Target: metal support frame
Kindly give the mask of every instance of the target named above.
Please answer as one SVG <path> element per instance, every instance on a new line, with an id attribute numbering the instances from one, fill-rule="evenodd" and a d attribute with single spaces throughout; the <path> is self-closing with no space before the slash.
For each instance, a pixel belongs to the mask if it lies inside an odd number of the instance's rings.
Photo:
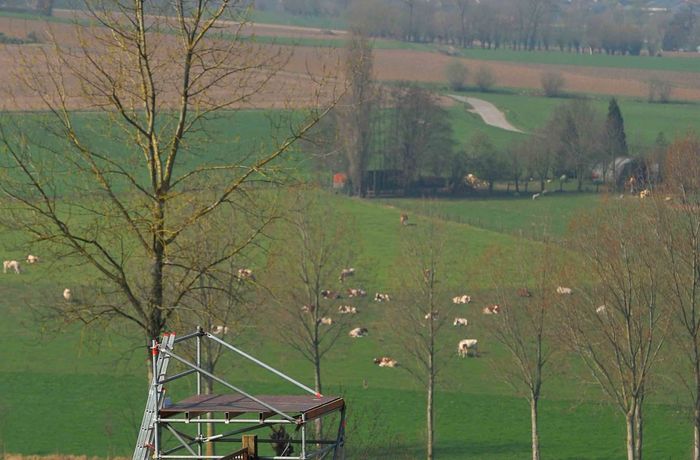
<path id="1" fill-rule="evenodd" d="M 339 412 L 339 424 L 335 439 L 308 439 L 307 428 L 309 421 L 305 413 L 288 413 L 252 395 L 222 378 L 202 369 L 202 348 L 204 340 L 209 340 L 263 368 L 310 394 L 320 398 L 319 393 L 258 359 L 198 327 L 196 332 L 177 337 L 165 336 L 162 342 L 153 341 L 153 381 L 149 389 L 149 399 L 144 417 L 144 425 L 149 425 L 151 444 L 146 442 L 153 460 L 169 459 L 198 460 L 210 459 L 217 460 L 228 455 L 205 455 L 205 443 L 240 443 L 242 434 L 280 425 L 293 427 L 299 438 L 290 440 L 291 444 L 299 447 L 298 456 L 291 454 L 283 456 L 256 456 L 261 460 L 292 460 L 325 459 L 332 453 L 332 460 L 342 460 L 345 431 L 345 404 L 319 416 L 323 416 Z M 206 377 L 253 401 L 266 409 L 265 416 L 261 415 L 257 418 L 229 416 L 226 412 L 224 418 L 210 418 L 198 411 L 191 415 L 185 412 L 183 417 L 160 416 L 160 410 L 163 406 L 165 390 L 164 384 L 182 379 L 192 374 L 196 375 L 196 395 L 203 395 L 202 378 Z M 194 339 L 194 363 L 173 352 L 174 344 Z M 204 424 L 227 425 L 235 424 L 237 428 L 209 436 L 204 434 Z M 169 360 L 179 361 L 185 369 L 172 375 L 167 376 L 167 364 Z M 133 459 L 144 457 L 144 437 L 141 433 Z M 265 436 L 259 439 L 263 443 L 273 441 Z M 195 425 L 188 429 L 187 425 Z"/>

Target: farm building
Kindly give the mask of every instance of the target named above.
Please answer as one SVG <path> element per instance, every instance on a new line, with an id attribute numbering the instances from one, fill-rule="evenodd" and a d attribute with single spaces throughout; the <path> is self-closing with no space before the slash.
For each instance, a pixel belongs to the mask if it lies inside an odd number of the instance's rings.
<path id="1" fill-rule="evenodd" d="M 633 183 L 638 187 L 651 181 L 657 181 L 659 174 L 659 165 L 655 163 L 650 165 L 641 158 L 629 157 L 616 157 L 614 160 L 606 163 L 600 163 L 593 168 L 592 173 L 592 180 L 597 183 L 604 184 L 614 184 L 619 188 L 623 188 L 633 178 Z"/>

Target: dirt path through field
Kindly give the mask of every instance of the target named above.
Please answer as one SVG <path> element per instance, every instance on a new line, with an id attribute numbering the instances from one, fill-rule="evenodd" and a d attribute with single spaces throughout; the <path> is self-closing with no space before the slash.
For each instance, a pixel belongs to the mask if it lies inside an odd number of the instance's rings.
<path id="1" fill-rule="evenodd" d="M 488 125 L 508 131 L 520 133 L 524 133 L 523 131 L 517 128 L 508 122 L 503 112 L 499 110 L 496 106 L 489 102 L 481 99 L 456 95 L 449 95 L 449 97 L 459 102 L 465 103 L 472 106 L 470 112 L 475 113 L 481 117 L 484 122 Z"/>

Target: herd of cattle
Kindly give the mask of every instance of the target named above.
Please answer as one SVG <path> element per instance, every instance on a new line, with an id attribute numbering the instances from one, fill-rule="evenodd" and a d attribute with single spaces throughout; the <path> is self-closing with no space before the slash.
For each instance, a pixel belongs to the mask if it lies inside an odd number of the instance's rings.
<path id="1" fill-rule="evenodd" d="M 478 339 L 467 338 L 459 341 L 457 345 L 457 353 L 459 357 L 478 357 Z M 400 364 L 393 358 L 385 356 L 374 359 L 374 363 L 381 367 L 395 368 Z M 336 300 L 344 298 L 342 292 L 328 290 L 321 290 L 320 295 L 323 300 Z M 365 327 L 355 327 L 349 331 L 348 335 L 354 339 L 366 337 L 370 331 Z M 367 297 L 366 291 L 359 288 L 347 288 L 345 292 L 346 298 Z M 337 312 L 341 315 L 357 315 L 358 309 L 353 306 L 345 304 L 338 306 Z M 481 310 L 483 315 L 497 315 L 501 313 L 501 307 L 496 304 L 484 306 Z M 355 268 L 345 268 L 341 270 L 338 280 L 342 283 L 355 275 Z M 472 303 L 471 296 L 464 294 L 452 298 L 452 302 L 457 305 Z M 390 302 L 392 297 L 388 294 L 376 292 L 373 298 L 374 302 Z M 469 325 L 468 318 L 455 317 L 453 323 L 455 327 L 465 327 Z M 325 316 L 318 319 L 318 325 L 333 325 L 333 318 Z M 424 320 L 438 320 L 438 311 L 431 311 L 424 314 Z M 573 289 L 559 286 L 555 291 L 561 295 L 571 295 Z M 519 288 L 517 294 L 521 297 L 530 297 L 532 293 L 526 288 Z M 302 313 L 314 313 L 315 306 L 311 305 L 303 305 L 301 309 Z"/>
<path id="2" fill-rule="evenodd" d="M 459 357 L 478 357 L 478 339 L 467 338 L 459 341 L 457 347 L 457 353 Z M 4 260 L 3 265 L 3 273 L 10 271 L 16 274 L 22 273 L 20 263 L 16 260 Z M 381 367 L 395 368 L 400 364 L 391 357 L 384 356 L 374 359 L 374 363 Z M 237 278 L 241 281 L 247 280 L 256 281 L 252 269 L 242 268 L 237 271 Z M 324 300 L 334 300 L 342 298 L 342 293 L 334 291 L 324 290 L 319 293 Z M 337 312 L 342 315 L 355 315 L 359 312 L 356 307 L 349 305 L 340 305 Z M 369 331 L 364 327 L 355 327 L 349 333 L 350 338 L 361 338 L 367 336 Z M 501 307 L 496 304 L 484 306 L 481 311 L 485 315 L 498 315 L 501 311 Z M 346 292 L 347 298 L 363 297 L 367 295 L 366 291 L 358 288 L 348 288 Z M 355 274 L 355 268 L 346 268 L 341 270 L 338 280 L 342 283 Z M 472 303 L 472 297 L 466 294 L 453 297 L 452 302 L 457 305 Z M 377 292 L 372 299 L 376 302 L 388 302 L 392 299 L 389 294 Z M 465 327 L 469 325 L 468 318 L 455 317 L 453 323 L 455 327 Z M 216 335 L 228 333 L 228 327 L 221 325 L 213 327 L 211 332 Z M 559 286 L 555 291 L 561 295 L 571 295 L 573 292 L 571 288 Z M 431 311 L 424 315 L 424 320 L 438 320 L 438 311 Z M 322 317 L 317 321 L 321 325 L 331 326 L 334 320 L 330 317 Z M 63 298 L 68 302 L 72 301 L 73 297 L 70 288 L 65 288 L 63 292 Z M 519 288 L 517 294 L 521 297 L 529 297 L 532 295 L 527 288 Z M 34 264 L 39 262 L 39 257 L 29 254 L 26 259 L 27 264 Z M 314 305 L 304 305 L 300 308 L 303 313 L 314 313 Z M 605 306 L 601 306 L 595 311 L 600 314 L 605 313 Z"/>

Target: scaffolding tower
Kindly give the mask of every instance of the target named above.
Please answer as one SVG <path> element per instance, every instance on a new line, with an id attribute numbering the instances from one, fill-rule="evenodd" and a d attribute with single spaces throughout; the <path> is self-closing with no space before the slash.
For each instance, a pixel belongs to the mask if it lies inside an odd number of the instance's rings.
<path id="1" fill-rule="evenodd" d="M 193 333 L 178 337 L 173 334 L 164 334 L 161 340 L 152 342 L 153 377 L 132 460 L 191 459 L 254 460 L 290 460 L 327 459 L 340 460 L 344 458 L 345 413 L 346 407 L 343 398 L 323 395 L 210 333 L 199 328 Z M 223 350 L 231 352 L 269 371 L 308 393 L 301 395 L 254 396 L 202 367 L 201 352 L 204 339 L 220 344 Z M 191 376 L 196 378 L 196 394 L 176 402 L 165 396 L 167 384 Z M 322 435 L 322 439 L 309 439 L 316 430 L 309 430 L 309 423 L 332 415 L 337 416 L 338 424 L 332 435 Z M 225 394 L 202 394 L 202 378 L 207 378 L 232 391 Z M 173 351 L 176 344 L 194 340 L 194 363 Z M 208 444 L 216 445 L 227 454 L 206 455 Z M 167 374 L 171 360 L 180 363 L 180 373 Z M 215 427 L 212 433 L 206 434 L 206 423 Z M 263 447 L 258 450 L 259 442 Z"/>

